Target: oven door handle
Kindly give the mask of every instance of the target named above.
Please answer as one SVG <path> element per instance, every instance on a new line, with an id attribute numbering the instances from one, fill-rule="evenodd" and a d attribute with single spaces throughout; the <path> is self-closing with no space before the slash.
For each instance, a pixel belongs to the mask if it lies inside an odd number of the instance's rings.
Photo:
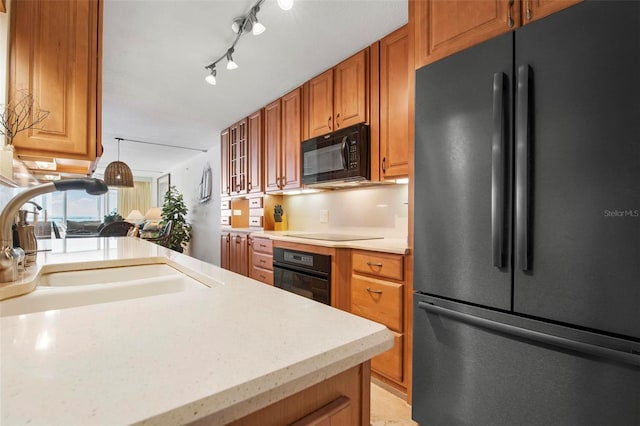
<path id="1" fill-rule="evenodd" d="M 320 271 L 312 270 L 287 264 L 280 263 L 276 261 L 273 262 L 274 274 L 276 268 L 284 270 L 312 276 L 319 279 L 325 280 L 329 280 L 329 274 Z"/>

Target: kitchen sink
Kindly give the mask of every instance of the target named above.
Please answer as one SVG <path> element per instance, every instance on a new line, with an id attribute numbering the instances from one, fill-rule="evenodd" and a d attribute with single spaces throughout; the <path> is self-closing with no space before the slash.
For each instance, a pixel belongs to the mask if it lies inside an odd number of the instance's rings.
<path id="1" fill-rule="evenodd" d="M 37 280 L 38 286 L 34 291 L 26 295 L 0 301 L 0 317 L 24 314 L 132 299 L 154 296 L 164 294 L 188 291 L 201 291 L 212 286 L 212 282 L 205 284 L 166 264 L 152 264 L 98 269 L 55 272 L 43 274 Z"/>

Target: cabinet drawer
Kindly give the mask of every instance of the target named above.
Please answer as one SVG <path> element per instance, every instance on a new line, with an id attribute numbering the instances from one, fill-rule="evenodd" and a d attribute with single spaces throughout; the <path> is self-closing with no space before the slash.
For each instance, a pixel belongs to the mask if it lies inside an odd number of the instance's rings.
<path id="1" fill-rule="evenodd" d="M 224 225 L 230 225 L 231 223 L 231 217 L 229 216 L 222 216 L 221 219 L 221 224 Z"/>
<path id="2" fill-rule="evenodd" d="M 261 268 L 254 265 L 251 271 L 251 278 L 255 279 L 269 285 L 273 285 L 273 271 Z"/>
<path id="3" fill-rule="evenodd" d="M 399 255 L 362 251 L 354 251 L 352 255 L 352 271 L 376 276 L 398 280 L 402 281 L 404 277 L 403 270 L 403 256 Z"/>
<path id="4" fill-rule="evenodd" d="M 391 282 L 383 281 L 353 274 L 351 278 L 351 312 L 355 314 L 383 324 L 393 330 L 399 332 L 403 332 L 403 285 Z"/>
<path id="5" fill-rule="evenodd" d="M 402 334 L 394 333 L 394 345 L 391 349 L 371 359 L 371 365 L 372 369 L 381 374 L 396 381 L 403 382 L 403 340 L 404 336 Z"/>
<path id="6" fill-rule="evenodd" d="M 231 205 L 230 200 L 224 200 L 222 201 L 221 202 L 221 210 L 227 210 L 231 208 Z"/>
<path id="7" fill-rule="evenodd" d="M 249 200 L 249 208 L 253 209 L 254 208 L 262 208 L 263 206 L 263 199 L 261 198 L 252 198 L 250 199 Z"/>
<path id="8" fill-rule="evenodd" d="M 273 254 L 273 241 L 267 238 L 253 238 L 253 243 L 254 251 L 271 255 Z"/>
<path id="9" fill-rule="evenodd" d="M 249 226 L 252 227 L 262 227 L 263 219 L 263 217 L 259 216 L 255 216 L 257 217 L 249 217 Z"/>
<path id="10" fill-rule="evenodd" d="M 273 260 L 272 255 L 268 254 L 259 253 L 254 251 L 252 261 L 254 267 L 258 267 L 269 270 L 273 270 Z"/>

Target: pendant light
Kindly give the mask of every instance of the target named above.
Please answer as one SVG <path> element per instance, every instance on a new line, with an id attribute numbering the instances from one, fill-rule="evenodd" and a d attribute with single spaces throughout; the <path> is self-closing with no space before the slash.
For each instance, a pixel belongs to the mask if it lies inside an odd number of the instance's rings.
<path id="1" fill-rule="evenodd" d="M 111 162 L 106 168 L 104 174 L 104 181 L 108 186 L 119 187 L 127 187 L 131 188 L 134 187 L 132 172 L 128 165 L 123 162 L 119 161 L 120 147 L 121 138 L 115 138 L 118 143 L 118 161 Z"/>

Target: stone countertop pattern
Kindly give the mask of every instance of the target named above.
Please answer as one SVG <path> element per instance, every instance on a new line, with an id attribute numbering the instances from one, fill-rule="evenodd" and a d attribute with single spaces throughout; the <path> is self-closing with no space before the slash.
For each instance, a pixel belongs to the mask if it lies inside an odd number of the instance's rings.
<path id="1" fill-rule="evenodd" d="M 183 424 L 211 415 L 215 425 L 227 423 L 286 397 L 367 360 L 393 346 L 393 336 L 384 326 L 279 289 L 258 282 L 139 239 L 122 237 L 71 241 L 39 255 L 37 270 L 30 275 L 73 267 L 112 267 L 142 262 L 163 263 L 206 278 L 211 286 L 199 290 L 0 318 L 0 424 Z"/>
<path id="2" fill-rule="evenodd" d="M 331 241 L 289 236 L 290 233 L 301 234 L 314 234 L 315 232 L 290 231 L 260 231 L 251 233 L 252 237 L 258 237 L 268 238 L 275 241 L 285 241 L 294 243 L 337 248 L 347 248 L 374 251 L 397 254 L 409 254 L 409 249 L 406 238 L 379 238 L 364 240 L 340 241 Z M 331 231 L 330 234 L 340 234 L 340 232 Z M 350 236 L 355 233 L 349 232 Z"/>

